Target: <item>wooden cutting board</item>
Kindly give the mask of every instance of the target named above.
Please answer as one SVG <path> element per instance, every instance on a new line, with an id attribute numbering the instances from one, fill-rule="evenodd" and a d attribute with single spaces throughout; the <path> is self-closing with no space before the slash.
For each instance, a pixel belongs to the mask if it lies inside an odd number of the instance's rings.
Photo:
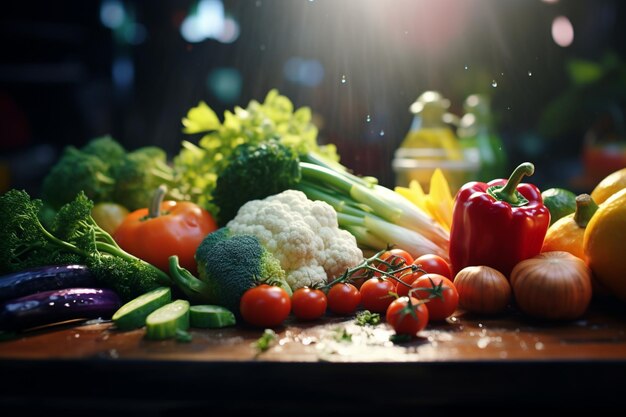
<path id="1" fill-rule="evenodd" d="M 529 320 L 513 312 L 494 318 L 475 317 L 460 311 L 445 323 L 431 324 L 413 341 L 400 344 L 390 342 L 391 329 L 385 324 L 360 327 L 351 318 L 328 317 L 321 321 L 303 324 L 291 320 L 275 330 L 277 339 L 267 351 L 259 352 L 253 344 L 265 330 L 239 325 L 231 328 L 210 330 L 191 329 L 192 339 L 190 343 L 145 340 L 143 329 L 125 332 L 117 331 L 109 321 L 73 324 L 23 333 L 14 339 L 0 343 L 0 375 L 7 376 L 0 397 L 0 410 L 71 415 L 141 416 L 175 415 L 258 414 L 260 409 L 275 415 L 366 414 L 387 415 L 391 407 L 395 411 L 441 414 L 506 411 L 529 415 L 541 408 L 563 412 L 590 411 L 597 412 L 621 407 L 626 370 L 626 312 L 623 305 L 611 306 L 596 305 L 583 317 L 572 322 L 548 323 Z"/>

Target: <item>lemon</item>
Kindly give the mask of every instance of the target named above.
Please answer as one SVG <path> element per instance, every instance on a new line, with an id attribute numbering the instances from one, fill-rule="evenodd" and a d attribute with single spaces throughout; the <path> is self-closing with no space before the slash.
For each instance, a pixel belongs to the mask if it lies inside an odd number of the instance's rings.
<path id="1" fill-rule="evenodd" d="M 626 168 L 614 172 L 606 177 L 598 183 L 592 192 L 591 196 L 597 204 L 600 204 L 610 197 L 611 195 L 624 188 L 626 188 Z"/>
<path id="2" fill-rule="evenodd" d="M 588 264 L 598 281 L 614 295 L 626 302 L 626 251 L 623 246 L 626 239 L 626 187 L 611 196 L 601 204 L 587 226 L 584 236 L 583 247 Z"/>
<path id="3" fill-rule="evenodd" d="M 551 216 L 550 225 L 552 224 L 561 218 L 575 212 L 576 208 L 576 195 L 571 191 L 561 188 L 551 188 L 542 192 L 543 202 L 550 212 Z"/>
<path id="4" fill-rule="evenodd" d="M 94 205 L 91 212 L 93 218 L 100 227 L 111 235 L 129 213 L 129 210 L 123 206 L 115 203 L 107 202 L 102 202 Z"/>

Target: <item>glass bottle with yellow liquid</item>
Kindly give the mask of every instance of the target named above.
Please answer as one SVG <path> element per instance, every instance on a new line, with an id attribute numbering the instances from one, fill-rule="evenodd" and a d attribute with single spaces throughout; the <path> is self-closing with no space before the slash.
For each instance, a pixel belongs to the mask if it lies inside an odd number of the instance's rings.
<path id="1" fill-rule="evenodd" d="M 474 172 L 477 168 L 477 161 L 461 145 L 456 134 L 450 125 L 454 123 L 455 116 L 449 113 L 450 101 L 435 91 L 425 91 L 410 107 L 410 111 L 414 114 L 411 126 L 404 139 L 395 153 L 392 166 L 395 173 L 397 186 L 407 186 L 411 180 L 417 180 L 423 189 L 428 192 L 430 179 L 435 169 L 440 168 L 450 184 L 451 191 L 455 191 L 469 178 L 468 174 Z"/>

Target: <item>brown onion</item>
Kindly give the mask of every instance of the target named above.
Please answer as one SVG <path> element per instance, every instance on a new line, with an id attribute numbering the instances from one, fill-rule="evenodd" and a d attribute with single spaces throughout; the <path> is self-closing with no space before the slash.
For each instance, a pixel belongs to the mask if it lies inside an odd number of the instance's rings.
<path id="1" fill-rule="evenodd" d="M 468 311 L 483 314 L 495 314 L 504 311 L 511 299 L 511 288 L 505 276 L 497 270 L 487 266 L 470 266 L 463 269 L 455 276 L 454 283 L 459 294 L 459 306 Z"/>
<path id="2" fill-rule="evenodd" d="M 532 258 L 519 262 L 514 268 L 511 274 L 510 280 L 516 302 L 521 311 L 533 317 L 551 319 L 575 319 L 584 314 L 590 302 L 592 294 L 591 277 L 591 272 L 583 260 L 567 252 L 561 251 L 551 251 L 542 253 Z"/>

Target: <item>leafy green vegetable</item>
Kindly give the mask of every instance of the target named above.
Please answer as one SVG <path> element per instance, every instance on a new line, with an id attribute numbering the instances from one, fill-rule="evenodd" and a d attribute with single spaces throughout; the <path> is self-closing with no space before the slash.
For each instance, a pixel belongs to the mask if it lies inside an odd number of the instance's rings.
<path id="1" fill-rule="evenodd" d="M 364 310 L 357 313 L 355 321 L 357 325 L 361 326 L 370 325 L 374 326 L 381 323 L 381 317 L 379 313 L 373 313 L 368 310 Z"/>
<path id="2" fill-rule="evenodd" d="M 311 110 L 305 107 L 295 110 L 291 101 L 286 97 L 279 94 L 277 90 L 270 90 L 262 104 L 252 99 L 246 108 L 235 107 L 234 112 L 228 111 L 224 112 L 224 119 L 221 123 L 214 111 L 203 102 L 191 109 L 183 120 L 183 132 L 189 134 L 204 134 L 196 145 L 188 141 L 183 141 L 181 151 L 174 159 L 174 167 L 181 176 L 183 196 L 210 210 L 213 214 L 217 214 L 216 206 L 211 200 L 218 178 L 229 164 L 231 155 L 236 147 L 242 144 L 255 145 L 275 138 L 299 154 L 315 151 L 333 160 L 339 159 L 334 145 L 318 146 L 317 141 L 317 129 L 311 121 Z"/>
<path id="3" fill-rule="evenodd" d="M 255 348 L 260 352 L 265 352 L 276 342 L 277 338 L 277 334 L 271 329 L 265 329 L 264 334 L 251 345 Z"/>
<path id="4" fill-rule="evenodd" d="M 122 250 L 108 233 L 97 225 L 90 214 L 93 203 L 83 192 L 79 193 L 73 201 L 61 207 L 57 213 L 51 230 L 46 229 L 39 220 L 39 212 L 43 204 L 41 200 L 33 199 L 24 191 L 11 190 L 0 197 L 0 273 L 7 273 L 37 266 L 73 263 L 86 264 L 102 285 L 115 290 L 121 298 L 128 300 L 157 287 L 171 285 L 168 275 L 155 267 Z"/>
<path id="5" fill-rule="evenodd" d="M 168 165 L 167 154 L 163 149 L 153 146 L 144 147 L 128 153 L 116 140 L 109 136 L 93 139 L 80 149 L 70 146 L 65 148 L 61 157 L 44 179 L 42 186 L 42 199 L 54 209 L 58 209 L 64 204 L 69 203 L 81 190 L 90 199 L 96 203 L 103 202 L 114 202 L 122 205 L 131 211 L 148 206 L 155 189 L 161 184 L 165 184 L 170 192 L 167 196 L 177 199 L 183 199 L 177 192 L 177 178 L 174 168 Z"/>
<path id="6" fill-rule="evenodd" d="M 224 227 L 208 235 L 199 246 L 195 255 L 198 265 L 199 278 L 194 277 L 188 270 L 180 267 L 176 256 L 170 257 L 170 272 L 173 279 L 183 293 L 192 301 L 199 303 L 220 305 L 234 312 L 238 312 L 240 299 L 245 291 L 262 282 L 283 287 L 291 296 L 291 290 L 285 279 L 285 272 L 281 267 L 279 261 L 265 248 L 261 244 L 255 236 L 247 235 L 231 235 L 229 229 Z"/>
<path id="7" fill-rule="evenodd" d="M 81 191 L 89 198 L 96 201 L 106 201 L 113 191 L 115 181 L 110 175 L 110 165 L 97 156 L 82 151 L 72 146 L 65 148 L 61 157 L 44 179 L 42 185 L 42 198 L 54 208 L 57 209 L 71 200 Z"/>
<path id="8" fill-rule="evenodd" d="M 115 188 L 113 194 L 112 201 L 122 205 L 132 211 L 141 208 L 148 207 L 155 191 L 162 184 L 166 185 L 168 190 L 175 190 L 176 182 L 174 171 L 167 163 L 167 154 L 162 148 L 151 146 L 140 148 L 125 155 L 121 160 L 119 164 L 113 167 L 111 174 L 115 181 Z M 175 196 L 171 194 L 165 198 Z"/>
<path id="9" fill-rule="evenodd" d="M 218 222 L 222 226 L 235 217 L 239 208 L 248 201 L 267 197 L 279 193 L 296 185 L 301 177 L 298 156 L 292 149 L 273 139 L 256 145 L 246 144 L 239 145 L 230 156 L 228 165 L 218 177 L 216 187 L 213 193 L 213 201 L 219 207 Z"/>

